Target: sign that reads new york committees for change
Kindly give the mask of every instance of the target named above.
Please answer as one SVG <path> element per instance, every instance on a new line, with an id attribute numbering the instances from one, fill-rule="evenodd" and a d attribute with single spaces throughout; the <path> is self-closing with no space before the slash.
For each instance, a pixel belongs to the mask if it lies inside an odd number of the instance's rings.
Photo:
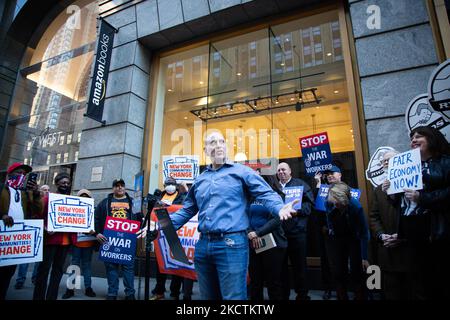
<path id="1" fill-rule="evenodd" d="M 319 211 L 326 211 L 326 207 L 325 204 L 327 200 L 328 195 L 330 186 L 325 184 L 322 184 L 317 195 L 315 205 L 315 209 Z M 359 199 L 361 195 L 361 190 L 352 188 L 350 192 L 351 197 L 356 200 L 359 201 Z"/>
<path id="2" fill-rule="evenodd" d="M 187 155 L 185 156 L 163 156 L 163 170 L 164 180 L 169 177 L 172 177 L 176 179 L 177 183 L 184 182 L 189 183 L 193 183 L 195 179 L 199 173 L 199 156 L 195 155 Z"/>
<path id="3" fill-rule="evenodd" d="M 396 155 L 389 160 L 387 178 L 390 182 L 390 186 L 387 191 L 388 195 L 404 192 L 404 189 L 419 190 L 423 189 L 421 157 L 419 148 L 418 148 Z"/>
<path id="4" fill-rule="evenodd" d="M 101 261 L 119 264 L 132 264 L 134 261 L 134 257 L 136 253 L 136 247 L 137 237 L 136 233 L 140 228 L 140 222 L 131 220 L 107 217 L 103 235 L 109 240 L 101 246 L 99 256 Z"/>
<path id="5" fill-rule="evenodd" d="M 308 176 L 314 176 L 318 171 L 322 172 L 331 169 L 332 165 L 332 156 L 328 137 L 326 132 L 317 134 L 301 138 L 300 139 L 300 143 L 303 159 L 305 166 L 306 172 Z"/>
<path id="6" fill-rule="evenodd" d="M 114 36 L 116 29 L 102 19 L 101 22 L 97 46 L 96 57 L 91 87 L 89 97 L 87 104 L 87 109 L 86 116 L 87 116 L 97 121 L 102 122 L 104 104 L 108 79 Z"/>
<path id="7" fill-rule="evenodd" d="M 300 210 L 302 205 L 303 190 L 303 186 L 295 186 L 293 187 L 286 187 L 282 190 L 285 195 L 285 204 L 287 204 L 293 202 L 293 201 L 298 199 L 300 201 L 294 205 L 292 209 L 299 210 Z"/>
<path id="8" fill-rule="evenodd" d="M 88 232 L 94 229 L 94 199 L 89 198 L 65 195 L 59 194 L 49 193 L 48 220 L 47 230 L 53 232 Z"/>
<path id="9" fill-rule="evenodd" d="M 5 227 L 3 221 L 0 221 L 0 266 L 16 265 L 18 264 L 38 262 L 42 261 L 43 247 L 43 220 L 16 220 L 12 227 Z"/>

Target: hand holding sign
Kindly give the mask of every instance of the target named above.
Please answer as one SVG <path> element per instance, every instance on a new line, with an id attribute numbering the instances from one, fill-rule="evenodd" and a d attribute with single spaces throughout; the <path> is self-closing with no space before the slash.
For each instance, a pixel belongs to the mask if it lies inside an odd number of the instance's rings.
<path id="1" fill-rule="evenodd" d="M 388 195 L 403 192 L 407 189 L 414 190 L 420 190 L 423 188 L 422 177 L 422 171 L 420 150 L 418 148 L 396 155 L 389 160 L 388 171 L 388 175 L 387 177 L 390 182 L 390 186 L 387 191 Z"/>
<path id="2" fill-rule="evenodd" d="M 296 199 L 295 200 L 289 203 L 282 207 L 282 208 L 279 212 L 280 221 L 281 220 L 287 220 L 293 217 L 297 214 L 297 211 L 292 207 L 296 204 L 301 200 Z"/>

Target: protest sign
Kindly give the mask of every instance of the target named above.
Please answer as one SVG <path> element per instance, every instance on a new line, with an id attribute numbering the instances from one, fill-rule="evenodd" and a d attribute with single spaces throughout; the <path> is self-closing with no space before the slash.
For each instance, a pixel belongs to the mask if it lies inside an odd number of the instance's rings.
<path id="1" fill-rule="evenodd" d="M 108 216 L 106 220 L 103 235 L 109 240 L 102 245 L 99 254 L 99 259 L 106 262 L 120 264 L 130 264 L 134 263 L 134 257 L 136 254 L 136 247 L 137 237 L 136 233 L 140 228 L 140 222 L 126 219 L 114 218 Z"/>
<path id="2" fill-rule="evenodd" d="M 175 260 L 170 250 L 170 248 L 163 231 L 159 231 L 159 236 L 155 241 L 155 252 L 160 272 L 166 274 L 171 274 L 195 280 L 197 279 L 194 264 L 186 264 Z M 189 261 L 193 262 L 195 250 L 195 246 L 199 238 L 198 225 L 198 216 L 196 215 L 184 225 L 177 232 L 179 239 Z M 168 207 L 165 207 L 169 213 L 175 212 L 181 208 L 181 205 L 172 205 Z M 153 221 L 158 221 L 153 210 L 151 217 Z"/>
<path id="3" fill-rule="evenodd" d="M 163 156 L 163 172 L 164 180 L 168 178 L 168 177 L 172 177 L 176 179 L 177 183 L 185 182 L 188 183 L 193 183 L 195 179 L 199 174 L 199 156 L 195 155 L 189 155 L 185 156 Z"/>
<path id="4" fill-rule="evenodd" d="M 315 209 L 319 211 L 326 211 L 326 207 L 325 204 L 327 200 L 330 185 L 322 184 L 317 195 L 315 205 Z M 362 192 L 358 189 L 351 188 L 350 193 L 352 198 L 358 201 Z"/>
<path id="5" fill-rule="evenodd" d="M 286 187 L 282 190 L 285 195 L 285 204 L 291 203 L 292 202 L 298 198 L 299 202 L 293 206 L 293 209 L 298 210 L 300 210 L 302 205 L 302 199 L 304 186 L 295 186 L 293 187 Z"/>
<path id="6" fill-rule="evenodd" d="M 404 189 L 420 190 L 423 188 L 422 177 L 422 171 L 420 151 L 418 148 L 396 155 L 389 160 L 387 178 L 390 182 L 390 186 L 387 191 L 388 195 L 404 192 Z"/>
<path id="7" fill-rule="evenodd" d="M 3 221 L 0 221 L 0 266 L 16 265 L 18 264 L 38 262 L 42 261 L 43 247 L 43 220 L 16 220 L 12 227 L 5 227 Z"/>
<path id="8" fill-rule="evenodd" d="M 382 160 L 385 154 L 388 152 L 396 151 L 392 147 L 382 146 L 377 149 L 371 157 L 366 170 L 366 178 L 371 182 L 374 187 L 381 185 L 386 179 L 386 173 L 384 169 L 382 164 Z"/>
<path id="9" fill-rule="evenodd" d="M 49 193 L 48 218 L 47 229 L 51 232 L 88 232 L 94 229 L 94 199 L 60 194 Z"/>
<path id="10" fill-rule="evenodd" d="M 303 159 L 305 166 L 307 176 L 314 176 L 318 171 L 322 172 L 331 169 L 332 165 L 332 156 L 328 137 L 326 132 L 321 133 L 305 137 L 300 138 L 300 145 Z"/>

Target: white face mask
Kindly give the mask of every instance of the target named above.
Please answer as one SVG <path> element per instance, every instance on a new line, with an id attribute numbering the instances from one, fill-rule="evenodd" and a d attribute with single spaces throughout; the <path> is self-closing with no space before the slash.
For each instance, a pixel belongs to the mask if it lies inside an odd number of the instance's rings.
<path id="1" fill-rule="evenodd" d="M 171 194 L 175 193 L 176 189 L 176 186 L 174 185 L 168 185 L 165 187 L 165 191 L 169 194 Z"/>

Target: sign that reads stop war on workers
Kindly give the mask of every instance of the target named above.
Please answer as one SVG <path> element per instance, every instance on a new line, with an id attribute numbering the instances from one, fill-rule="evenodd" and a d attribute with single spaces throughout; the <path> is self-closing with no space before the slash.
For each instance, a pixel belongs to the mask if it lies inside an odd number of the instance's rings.
<path id="1" fill-rule="evenodd" d="M 3 221 L 0 221 L 0 266 L 16 265 L 18 264 L 38 262 L 42 261 L 43 247 L 43 220 L 16 220 L 12 227 L 5 227 Z"/>
<path id="2" fill-rule="evenodd" d="M 389 160 L 387 178 L 390 182 L 390 186 L 387 191 L 388 195 L 404 192 L 404 189 L 419 190 L 423 189 L 421 159 L 419 147 L 412 150 L 396 155 Z"/>
<path id="3" fill-rule="evenodd" d="M 99 255 L 100 260 L 111 263 L 122 264 L 132 264 L 134 261 L 134 257 L 136 253 L 136 249 L 137 237 L 136 233 L 140 228 L 140 222 L 131 220 L 107 217 L 103 234 L 108 240 L 107 242 L 103 244 L 100 250 Z"/>
<path id="4" fill-rule="evenodd" d="M 299 139 L 304 163 L 305 165 L 306 172 L 308 176 L 314 176 L 318 171 L 322 172 L 331 169 L 332 165 L 332 156 L 327 133 L 323 132 L 318 134 L 312 135 L 305 137 Z"/>
<path id="5" fill-rule="evenodd" d="M 88 232 L 94 229 L 94 199 L 90 198 L 81 197 L 50 193 L 49 194 L 48 219 L 47 230 L 53 232 Z"/>
<path id="6" fill-rule="evenodd" d="M 173 256 L 166 238 L 163 231 L 160 231 L 159 236 L 155 242 L 155 254 L 157 259 L 160 273 L 171 274 L 195 280 L 197 279 L 194 264 L 189 265 L 176 260 Z M 198 214 L 192 218 L 176 232 L 188 259 L 192 262 L 194 261 L 195 246 L 199 238 L 198 225 Z M 166 208 L 169 213 L 175 212 L 181 208 L 181 205 L 172 205 Z M 151 216 L 153 221 L 158 220 L 153 212 Z"/>

